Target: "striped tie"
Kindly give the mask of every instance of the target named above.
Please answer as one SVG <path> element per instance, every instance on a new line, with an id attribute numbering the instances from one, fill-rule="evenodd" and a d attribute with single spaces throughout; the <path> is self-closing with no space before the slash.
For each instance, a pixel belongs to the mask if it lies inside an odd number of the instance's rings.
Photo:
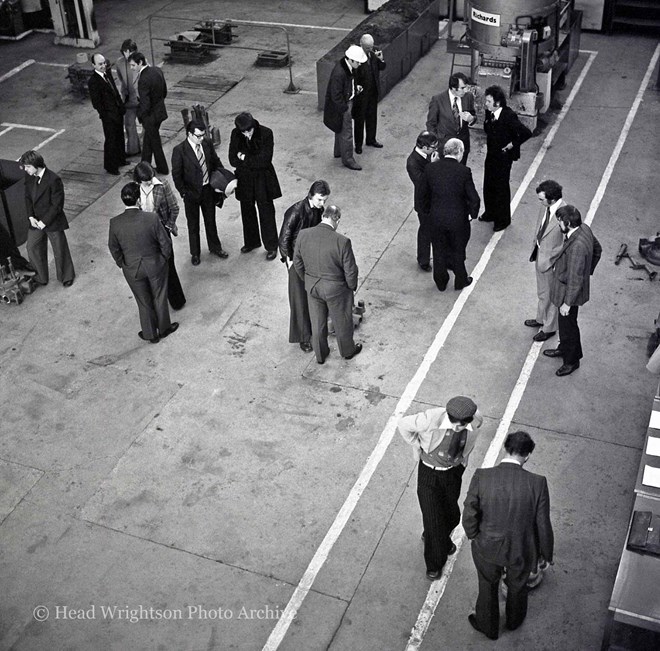
<path id="1" fill-rule="evenodd" d="M 196 148 L 196 155 L 199 163 L 202 170 L 203 181 L 203 185 L 207 185 L 209 182 L 209 176 L 205 158 L 201 144 L 198 144 Z"/>

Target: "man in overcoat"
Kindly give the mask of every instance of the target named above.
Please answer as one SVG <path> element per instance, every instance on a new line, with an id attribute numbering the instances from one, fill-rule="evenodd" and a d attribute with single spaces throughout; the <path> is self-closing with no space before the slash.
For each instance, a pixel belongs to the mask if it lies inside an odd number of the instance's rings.
<path id="1" fill-rule="evenodd" d="M 249 112 L 242 112 L 235 119 L 235 127 L 230 135 L 229 154 L 229 162 L 235 169 L 237 183 L 236 196 L 240 203 L 243 228 L 244 245 L 241 249 L 241 253 L 247 253 L 259 247 L 263 244 L 266 250 L 266 260 L 273 260 L 277 257 L 278 237 L 275 216 L 274 200 L 282 196 L 278 178 L 272 163 L 274 148 L 274 138 L 272 129 L 260 124 Z"/>
<path id="2" fill-rule="evenodd" d="M 354 159 L 352 111 L 354 102 L 357 96 L 363 89 L 355 79 L 355 72 L 359 65 L 366 62 L 367 58 L 363 49 L 357 45 L 352 45 L 346 50 L 344 58 L 337 62 L 331 73 L 326 92 L 323 121 L 326 127 L 335 133 L 334 148 L 334 158 L 341 158 L 343 165 L 353 170 L 362 170 L 361 166 Z"/>

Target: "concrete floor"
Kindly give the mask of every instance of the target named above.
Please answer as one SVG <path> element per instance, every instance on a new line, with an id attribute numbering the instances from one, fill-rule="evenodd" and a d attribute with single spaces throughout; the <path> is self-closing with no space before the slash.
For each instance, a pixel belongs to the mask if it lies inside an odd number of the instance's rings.
<path id="1" fill-rule="evenodd" d="M 331 356 L 322 368 L 288 341 L 285 266 L 265 261 L 263 251 L 243 255 L 238 203 L 231 199 L 217 216 L 227 261 L 203 255 L 200 267 L 190 266 L 184 215 L 174 252 L 187 299 L 176 335 L 154 347 L 139 341 L 135 302 L 106 249 L 108 219 L 122 210 L 118 184 L 74 219 L 68 233 L 78 277 L 69 291 L 53 281 L 17 307 L 0 306 L 0 391 L 3 397 L 0 444 L 0 577 L 0 647 L 19 650 L 66 649 L 261 649 L 336 516 L 459 294 L 439 292 L 415 263 L 416 218 L 404 162 L 424 121 L 429 98 L 445 87 L 450 63 L 441 41 L 381 103 L 379 133 L 384 150 L 365 149 L 362 172 L 350 172 L 332 158 L 332 134 L 323 127 L 316 106 L 315 63 L 345 32 L 291 29 L 297 95 L 283 94 L 287 71 L 253 68 L 254 51 L 224 50 L 202 73 L 242 75 L 242 81 L 211 108 L 211 120 L 224 134 L 219 154 L 224 163 L 234 115 L 246 109 L 275 132 L 275 162 L 284 194 L 276 203 L 278 218 L 319 177 L 330 181 L 333 202 L 344 208 L 341 230 L 352 238 L 360 270 L 359 296 L 369 308 L 357 338 L 366 346 L 358 359 L 343 361 L 331 341 Z M 635 476 L 657 381 L 644 370 L 646 340 L 659 307 L 658 285 L 612 260 L 622 240 L 631 244 L 656 230 L 660 103 L 653 85 L 648 86 L 592 225 L 605 251 L 593 280 L 592 299 L 579 315 L 586 358 L 578 372 L 564 379 L 553 375 L 558 364 L 541 356 L 534 365 L 510 429 L 527 428 L 538 443 L 528 467 L 549 477 L 557 561 L 531 600 L 526 625 L 492 643 L 471 630 L 466 618 L 476 596 L 476 576 L 467 545 L 462 548 L 420 649 L 598 649 L 630 512 Z M 563 184 L 566 198 L 586 216 L 657 43 L 640 36 L 583 34 L 582 49 L 599 52 L 539 169 L 414 398 L 409 412 L 444 404 L 456 392 L 473 396 L 487 417 L 463 485 L 481 463 L 499 425 L 532 343 L 522 320 L 535 315 L 534 267 L 527 262 L 538 206 L 534 188 L 545 177 Z M 395 651 L 404 649 L 430 586 L 424 575 L 414 464 L 407 446 L 395 434 L 279 648 L 298 651 Z M 244 19 L 351 28 L 363 19 L 362 0 L 221 2 L 170 2 L 108 0 L 95 3 L 103 53 L 113 56 L 126 36 L 147 43 L 147 16 L 160 8 L 173 15 Z M 67 129 L 41 150 L 56 171 L 100 139 L 100 126 L 91 105 L 72 99 L 62 69 L 35 64 L 0 84 L 1 121 Z M 37 34 L 16 43 L 0 43 L 0 76 L 30 57 L 40 62 L 71 63 L 75 51 L 50 45 L 50 36 Z M 559 114 L 554 110 L 513 169 L 512 185 L 517 188 Z M 468 251 L 468 269 L 473 269 L 493 235 L 488 225 L 476 223 Z M 0 143 L 3 158 L 15 158 L 39 141 L 27 129 Z M 469 162 L 481 190 L 485 141 L 477 129 Z M 240 32 L 242 44 L 278 48 L 267 31 Z M 582 53 L 557 100 L 564 103 L 590 54 Z M 163 65 L 169 84 L 195 71 L 190 65 Z M 36 606 L 49 608 L 48 621 L 35 621 Z M 132 623 L 127 611 L 143 608 Z"/>

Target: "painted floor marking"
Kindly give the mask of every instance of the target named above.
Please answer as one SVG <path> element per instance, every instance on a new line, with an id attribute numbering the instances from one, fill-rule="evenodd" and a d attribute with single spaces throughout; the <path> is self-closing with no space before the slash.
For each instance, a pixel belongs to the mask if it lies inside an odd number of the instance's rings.
<path id="1" fill-rule="evenodd" d="M 407 410 L 414 399 L 430 368 L 445 343 L 470 295 L 474 289 L 503 233 L 501 230 L 493 235 L 472 272 L 473 283 L 461 292 L 414 375 L 406 387 L 367 461 L 340 510 L 313 557 L 277 623 L 263 647 L 263 651 L 275 651 L 279 646 L 326 560 L 389 446 L 394 436 L 398 420 Z M 559 122 L 563 121 L 597 53 L 592 53 L 557 119 L 557 123 L 549 132 L 523 181 L 528 184 L 533 178 L 557 130 Z M 512 203 L 512 213 L 518 205 L 526 189 L 521 186 Z"/>
<path id="2" fill-rule="evenodd" d="M 56 138 L 66 131 L 66 129 L 57 129 L 45 127 L 13 123 L 2 123 L 0 123 L 0 127 L 6 127 L 0 132 L 0 136 L 14 129 L 23 129 L 34 130 L 42 132 L 51 133 L 51 135 L 31 149 L 37 151 Z"/>
<path id="3" fill-rule="evenodd" d="M 492 467 L 496 462 L 505 438 L 541 350 L 543 343 L 533 343 L 527 356 L 498 428 L 485 456 L 482 467 Z M 660 43 L 656 48 L 624 124 L 621 132 L 597 189 L 584 222 L 590 225 L 601 202 L 624 144 L 627 138 L 647 86 L 660 56 Z M 451 575 L 458 553 L 448 559 L 439 580 L 433 583 L 428 593 L 406 647 L 406 651 L 418 651 Z M 465 533 L 460 525 L 454 532 L 453 540 L 459 551 L 465 540 Z M 592 53 L 583 73 L 587 71 L 596 53 Z M 573 92 L 567 103 L 572 102 Z M 551 130 L 548 137 L 555 135 Z M 533 175 L 528 180 L 526 175 L 525 179 L 529 183 Z M 578 86 L 576 82 L 575 93 Z"/>
<path id="4" fill-rule="evenodd" d="M 35 60 L 29 59 L 24 62 L 18 66 L 14 68 L 0 77 L 0 83 L 10 78 L 22 70 L 35 63 Z"/>

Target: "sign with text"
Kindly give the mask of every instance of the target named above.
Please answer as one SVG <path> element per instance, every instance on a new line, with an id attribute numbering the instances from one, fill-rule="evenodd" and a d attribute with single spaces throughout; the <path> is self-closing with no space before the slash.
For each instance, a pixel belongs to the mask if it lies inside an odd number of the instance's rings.
<path id="1" fill-rule="evenodd" d="M 473 7 L 471 9 L 471 19 L 476 22 L 487 25 L 496 27 L 500 27 L 500 15 L 488 13 Z"/>

